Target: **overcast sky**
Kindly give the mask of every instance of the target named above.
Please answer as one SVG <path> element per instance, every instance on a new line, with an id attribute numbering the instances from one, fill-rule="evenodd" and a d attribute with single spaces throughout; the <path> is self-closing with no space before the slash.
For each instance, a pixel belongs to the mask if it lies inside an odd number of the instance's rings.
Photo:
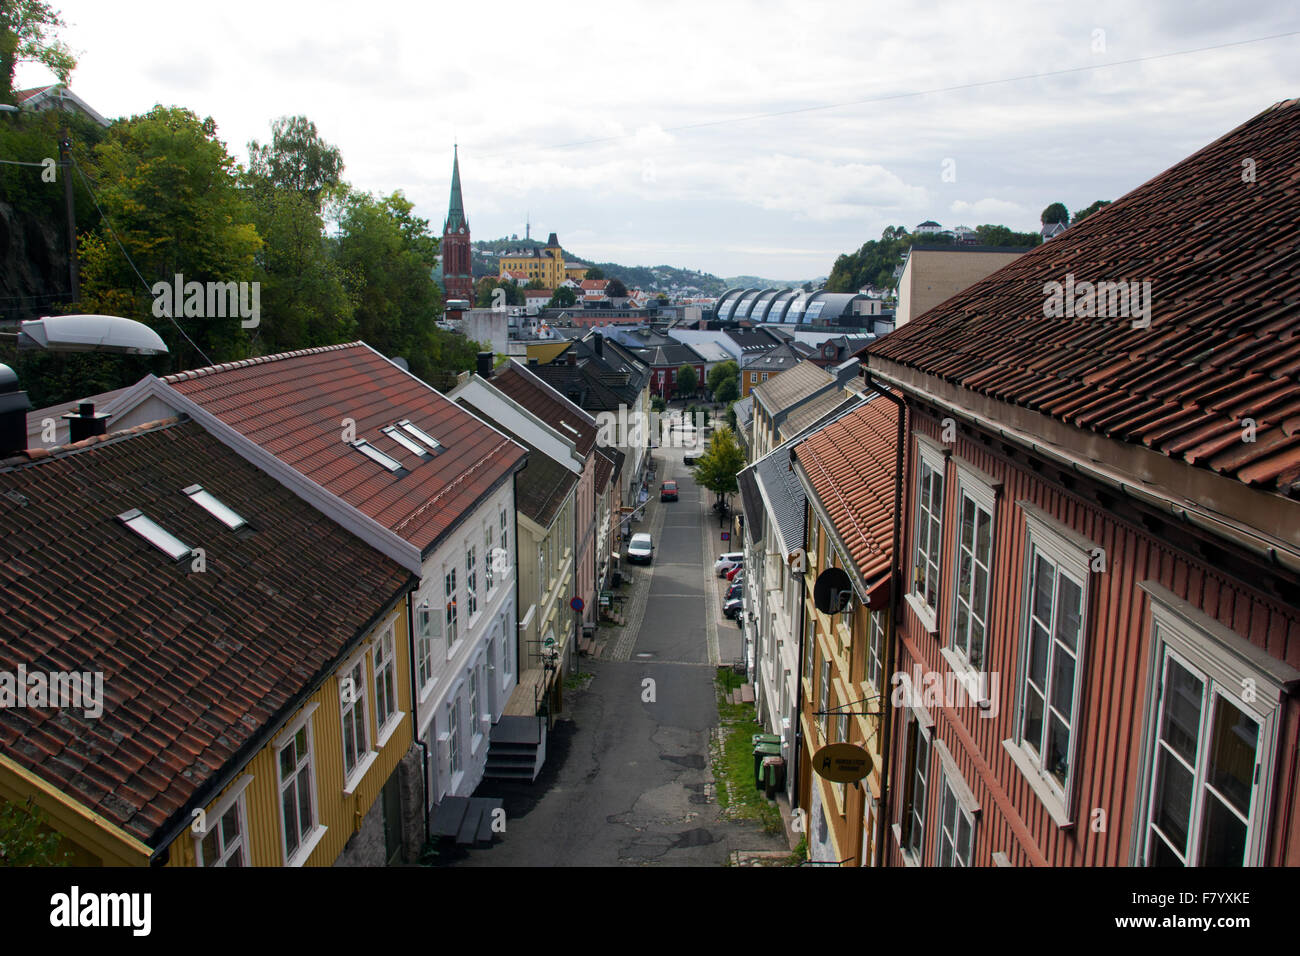
<path id="1" fill-rule="evenodd" d="M 305 114 L 343 154 L 346 179 L 358 188 L 386 193 L 401 188 L 439 234 L 447 206 L 453 142 L 459 142 L 465 206 L 475 239 L 523 234 L 526 214 L 537 237 L 555 231 L 567 249 L 586 258 L 796 280 L 827 274 L 837 254 L 854 249 L 889 225 L 1002 223 L 1017 229 L 1036 228 L 1042 208 L 1059 199 L 1071 210 L 1125 193 L 1276 101 L 1300 95 L 1300 35 L 1133 63 L 1120 62 L 1300 31 L 1294 0 L 1117 2 L 814 2 L 799 0 L 515 3 L 334 2 L 122 0 L 52 0 L 70 26 L 62 34 L 80 58 L 71 88 L 109 118 L 145 112 L 156 103 L 182 106 L 214 119 L 230 151 L 244 163 L 249 139 L 268 140 L 274 117 Z M 49 81 L 40 68 L 22 68 L 20 87 Z M 1068 74 L 989 84 L 1007 78 L 1092 67 Z"/>

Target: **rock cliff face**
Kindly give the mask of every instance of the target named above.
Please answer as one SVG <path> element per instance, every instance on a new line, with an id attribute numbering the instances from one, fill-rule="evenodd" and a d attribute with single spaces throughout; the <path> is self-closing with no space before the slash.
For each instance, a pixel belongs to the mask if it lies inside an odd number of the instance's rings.
<path id="1" fill-rule="evenodd" d="M 69 289 L 65 229 L 62 222 L 16 210 L 9 204 L 0 199 L 0 322 L 9 323 L 51 313 L 58 304 L 68 301 Z"/>

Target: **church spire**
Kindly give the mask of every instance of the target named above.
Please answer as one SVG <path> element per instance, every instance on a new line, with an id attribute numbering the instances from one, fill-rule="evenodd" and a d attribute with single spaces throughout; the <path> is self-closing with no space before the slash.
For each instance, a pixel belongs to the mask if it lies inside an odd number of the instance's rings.
<path id="1" fill-rule="evenodd" d="M 468 229 L 468 224 L 465 217 L 461 189 L 458 161 L 458 147 L 454 145 L 454 151 L 453 172 L 448 215 L 443 233 L 455 232 L 463 228 Z"/>

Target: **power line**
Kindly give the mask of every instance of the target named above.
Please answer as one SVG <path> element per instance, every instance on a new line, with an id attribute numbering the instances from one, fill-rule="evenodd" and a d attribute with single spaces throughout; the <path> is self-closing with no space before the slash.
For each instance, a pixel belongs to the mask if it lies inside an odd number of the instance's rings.
<path id="1" fill-rule="evenodd" d="M 898 93 L 887 94 L 847 101 L 750 114 L 745 116 L 714 120 L 663 128 L 664 133 L 683 132 L 756 120 L 830 110 L 944 93 L 975 89 L 1036 79 L 1043 79 L 1196 54 L 1279 39 L 1300 36 L 1300 30 L 1195 48 L 1089 65 Z M 617 135 L 483 155 L 480 159 L 570 148 L 614 142 L 634 137 L 636 133 L 625 133 Z"/>
<path id="2" fill-rule="evenodd" d="M 49 163 L 44 162 L 34 163 L 0 159 L 0 164 L 17 166 L 34 167 L 48 167 Z"/>
<path id="3" fill-rule="evenodd" d="M 111 221 L 99 205 L 86 174 L 81 170 L 70 150 L 68 154 L 73 165 L 91 197 L 96 209 L 109 228 L 110 232 L 130 267 L 140 280 L 145 290 L 152 294 L 152 286 L 145 280 L 121 241 Z M 198 353 L 209 366 L 215 364 L 189 336 L 168 309 L 167 316 L 183 337 Z"/>

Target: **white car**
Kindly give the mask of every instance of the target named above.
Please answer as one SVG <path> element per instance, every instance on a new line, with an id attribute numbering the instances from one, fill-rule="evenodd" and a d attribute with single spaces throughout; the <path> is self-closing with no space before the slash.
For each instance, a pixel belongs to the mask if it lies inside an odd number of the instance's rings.
<path id="1" fill-rule="evenodd" d="M 743 564 L 744 552 L 732 552 L 720 555 L 714 565 L 715 575 L 722 578 L 727 572 L 738 565 Z"/>
<path id="2" fill-rule="evenodd" d="M 627 549 L 626 555 L 629 562 L 650 564 L 652 560 L 654 549 L 651 535 L 647 533 L 637 533 L 632 536 Z"/>

